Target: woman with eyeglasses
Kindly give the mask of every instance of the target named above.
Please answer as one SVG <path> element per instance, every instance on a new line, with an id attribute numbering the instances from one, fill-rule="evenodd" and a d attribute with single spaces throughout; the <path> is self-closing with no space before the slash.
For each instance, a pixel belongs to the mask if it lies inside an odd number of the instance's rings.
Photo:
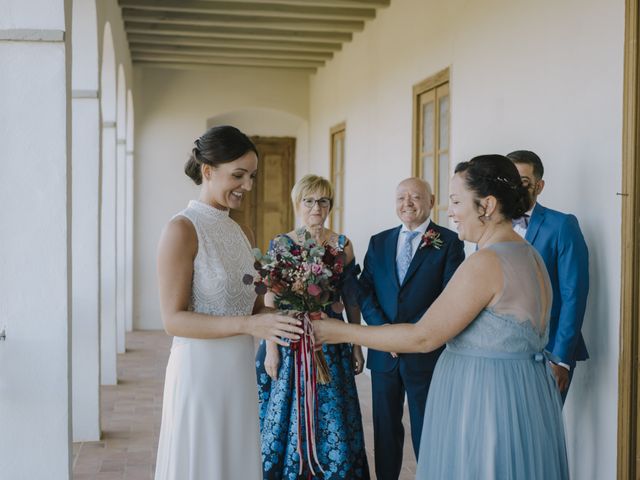
<path id="1" fill-rule="evenodd" d="M 370 478 L 364 442 L 361 414 L 354 376 L 362 372 L 364 363 L 361 347 L 344 343 L 323 346 L 322 350 L 330 371 L 330 383 L 317 385 L 316 437 L 316 449 L 319 462 L 325 472 L 314 478 L 305 461 L 303 475 L 299 477 L 300 459 L 298 453 L 298 407 L 295 392 L 295 377 L 294 354 L 290 348 L 282 347 L 271 341 L 261 341 L 256 357 L 259 397 L 259 414 L 262 445 L 263 479 L 268 480 L 295 480 L 299 478 L 346 479 L 357 480 Z M 351 323 L 360 323 L 360 313 L 353 287 L 357 274 L 353 247 L 347 237 L 324 227 L 333 204 L 333 187 L 327 179 L 314 175 L 306 175 L 293 186 L 291 197 L 297 217 L 302 226 L 283 235 L 293 249 L 303 244 L 307 233 L 319 244 L 331 246 L 345 252 L 345 267 L 336 287 L 344 304 L 347 320 Z M 264 297 L 267 306 L 279 307 L 278 297 L 270 293 Z M 344 321 L 342 314 L 337 314 L 328 308 L 325 314 Z M 302 451 L 306 451 L 305 439 L 301 437 Z"/>

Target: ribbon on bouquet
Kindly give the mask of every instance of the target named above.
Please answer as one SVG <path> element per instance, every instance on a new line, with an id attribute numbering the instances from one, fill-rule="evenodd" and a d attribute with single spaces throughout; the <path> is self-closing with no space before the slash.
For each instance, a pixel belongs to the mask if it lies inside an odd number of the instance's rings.
<path id="1" fill-rule="evenodd" d="M 325 473 L 318 459 L 316 447 L 316 423 L 315 418 L 317 411 L 317 380 L 315 356 L 314 357 L 315 343 L 313 333 L 312 320 L 309 313 L 300 313 L 296 317 L 302 321 L 303 333 L 298 341 L 292 342 L 290 346 L 294 353 L 295 377 L 295 391 L 297 406 L 297 451 L 300 459 L 299 474 L 302 476 L 305 460 L 309 467 L 310 475 L 317 476 L 314 464 L 320 472 Z M 302 427 L 304 423 L 306 450 L 303 455 L 302 440 Z M 304 402 L 304 413 L 302 413 Z"/>

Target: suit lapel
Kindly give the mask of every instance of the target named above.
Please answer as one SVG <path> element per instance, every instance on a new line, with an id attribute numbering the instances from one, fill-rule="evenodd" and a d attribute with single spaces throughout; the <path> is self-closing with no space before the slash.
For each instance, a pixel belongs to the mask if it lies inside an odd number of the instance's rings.
<path id="1" fill-rule="evenodd" d="M 399 234 L 401 230 L 401 226 L 399 226 L 389 234 L 385 242 L 385 259 L 386 269 L 388 273 L 393 276 L 395 283 L 398 287 L 400 286 L 398 278 L 396 262 L 397 250 L 397 245 Z"/>
<path id="2" fill-rule="evenodd" d="M 546 209 L 541 204 L 537 203 L 532 212 L 531 218 L 526 232 L 525 239 L 531 244 L 533 244 L 538 233 L 540 227 L 544 221 L 545 213 Z"/>
<path id="3" fill-rule="evenodd" d="M 428 256 L 429 258 L 433 253 L 434 247 L 428 247 L 420 246 L 413 257 L 406 274 L 402 285 L 404 285 L 408 282 L 418 269 Z M 431 229 L 435 230 L 439 234 L 440 230 L 437 224 L 436 225 L 432 220 L 429 224 L 427 231 Z"/>

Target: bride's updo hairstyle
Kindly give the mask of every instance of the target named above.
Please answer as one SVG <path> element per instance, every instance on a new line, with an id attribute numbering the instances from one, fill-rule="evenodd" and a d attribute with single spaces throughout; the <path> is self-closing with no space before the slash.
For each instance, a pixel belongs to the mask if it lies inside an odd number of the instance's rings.
<path id="1" fill-rule="evenodd" d="M 478 199 L 490 196 L 497 198 L 499 210 L 506 219 L 510 220 L 522 217 L 528 209 L 529 199 L 527 190 L 522 185 L 519 173 L 516 167 L 507 157 L 495 154 L 477 156 L 468 161 L 459 163 L 454 170 L 456 174 L 460 173 L 463 177 L 466 185 L 475 195 L 475 203 L 482 214 L 479 218 L 484 221 L 481 203 Z"/>
<path id="2" fill-rule="evenodd" d="M 252 141 L 243 133 L 238 129 L 232 126 L 225 125 L 210 128 L 205 133 L 195 140 L 191 155 L 184 167 L 185 173 L 199 186 L 202 182 L 202 173 L 201 168 L 204 163 L 215 168 L 222 164 L 229 163 L 239 158 L 252 151 L 258 156 L 258 152 Z"/>

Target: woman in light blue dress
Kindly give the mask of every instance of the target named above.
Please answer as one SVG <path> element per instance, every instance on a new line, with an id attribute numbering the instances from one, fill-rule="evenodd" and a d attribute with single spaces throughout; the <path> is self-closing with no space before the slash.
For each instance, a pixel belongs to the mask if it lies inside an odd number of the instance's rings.
<path id="1" fill-rule="evenodd" d="M 449 215 L 457 226 L 460 239 L 477 243 L 479 249 L 460 266 L 444 291 L 418 323 L 373 327 L 323 322 L 315 328 L 316 339 L 321 342 L 356 342 L 380 350 L 400 352 L 431 351 L 446 343 L 447 347 L 440 358 L 434 373 L 427 402 L 416 478 L 420 480 L 569 479 L 560 396 L 543 350 L 547 342 L 552 293 L 547 272 L 541 258 L 534 249 L 513 231 L 511 221 L 528 210 L 527 194 L 514 165 L 504 156 L 484 155 L 458 165 L 451 181 Z"/>

